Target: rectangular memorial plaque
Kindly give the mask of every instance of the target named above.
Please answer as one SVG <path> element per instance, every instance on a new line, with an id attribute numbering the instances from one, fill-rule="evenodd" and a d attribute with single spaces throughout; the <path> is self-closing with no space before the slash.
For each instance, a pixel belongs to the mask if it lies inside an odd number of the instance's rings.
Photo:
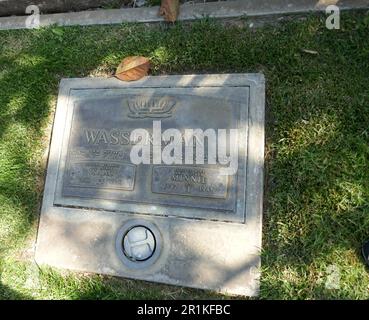
<path id="1" fill-rule="evenodd" d="M 41 263 L 67 268 L 201 288 L 208 288 L 232 294 L 255 295 L 258 290 L 258 275 L 255 271 L 260 264 L 264 136 L 264 76 L 257 74 L 230 74 L 226 75 L 205 75 L 149 77 L 139 81 L 126 83 L 113 79 L 64 79 L 61 84 L 55 120 L 37 244 L 36 259 Z"/>

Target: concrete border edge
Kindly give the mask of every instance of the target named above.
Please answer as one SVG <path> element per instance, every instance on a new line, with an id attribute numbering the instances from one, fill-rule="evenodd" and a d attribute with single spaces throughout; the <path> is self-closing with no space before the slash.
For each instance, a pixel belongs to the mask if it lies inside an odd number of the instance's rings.
<path id="1" fill-rule="evenodd" d="M 204 17 L 208 17 L 221 19 L 228 18 L 253 17 L 279 15 L 299 14 L 313 12 L 322 12 L 331 3 L 336 3 L 337 1 L 329 0 L 320 5 L 312 0 L 276 0 L 272 4 L 267 1 L 250 0 L 252 1 L 233 0 L 235 1 L 217 2 L 213 2 L 201 4 L 186 4 L 181 6 L 181 11 L 177 21 L 189 21 L 198 19 Z M 90 25 L 104 25 L 126 23 L 143 23 L 162 22 L 163 18 L 158 15 L 159 7 L 153 7 L 122 9 L 108 9 L 40 15 L 40 26 L 44 27 L 52 25 L 65 26 L 70 26 L 79 25 L 83 26 Z M 26 29 L 26 20 L 29 16 L 0 17 L 0 30 L 22 29 Z M 356 9 L 369 9 L 369 0 L 342 0 L 338 5 L 341 10 Z"/>

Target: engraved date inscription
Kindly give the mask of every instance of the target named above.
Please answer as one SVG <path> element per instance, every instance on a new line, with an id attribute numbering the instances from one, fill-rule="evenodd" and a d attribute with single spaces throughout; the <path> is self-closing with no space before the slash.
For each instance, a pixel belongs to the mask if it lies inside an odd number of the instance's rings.
<path id="1" fill-rule="evenodd" d="M 66 182 L 68 186 L 75 187 L 103 188 L 110 189 L 134 190 L 135 172 L 135 166 L 130 164 L 123 164 L 121 163 L 84 161 L 82 162 L 74 162 L 70 163 L 66 176 Z"/>
<path id="2" fill-rule="evenodd" d="M 219 171 L 216 169 L 193 167 L 179 167 L 157 166 L 153 168 L 152 191 L 154 193 L 158 193 L 184 195 L 197 197 L 218 198 L 225 199 L 227 196 L 228 177 L 224 175 L 219 175 Z"/>

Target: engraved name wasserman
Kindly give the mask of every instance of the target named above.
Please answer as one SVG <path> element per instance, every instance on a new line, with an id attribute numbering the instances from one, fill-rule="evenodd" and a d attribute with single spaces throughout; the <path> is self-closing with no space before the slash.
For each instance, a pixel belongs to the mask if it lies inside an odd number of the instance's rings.
<path id="1" fill-rule="evenodd" d="M 153 120 L 153 127 L 151 132 L 142 128 L 135 129 L 130 132 L 125 130 L 115 129 L 108 130 L 102 129 L 84 129 L 86 143 L 96 145 L 104 144 L 119 145 L 132 145 L 130 152 L 130 162 L 136 165 L 141 164 L 165 164 L 169 165 L 174 164 L 205 164 L 205 158 L 208 164 L 220 164 L 227 167 L 220 167 L 220 174 L 234 175 L 237 171 L 238 165 L 238 129 L 208 129 L 204 130 L 200 129 L 184 129 L 182 133 L 179 129 L 170 128 L 162 132 L 161 120 Z"/>

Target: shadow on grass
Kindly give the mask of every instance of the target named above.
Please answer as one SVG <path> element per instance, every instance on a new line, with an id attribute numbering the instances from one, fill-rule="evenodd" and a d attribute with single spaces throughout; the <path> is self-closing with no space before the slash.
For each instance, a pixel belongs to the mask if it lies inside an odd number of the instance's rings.
<path id="1" fill-rule="evenodd" d="M 20 294 L 20 293 L 12 289 L 5 285 L 3 285 L 0 281 L 0 299 L 3 300 L 30 300 L 34 299 L 30 296 L 24 294 Z"/>

